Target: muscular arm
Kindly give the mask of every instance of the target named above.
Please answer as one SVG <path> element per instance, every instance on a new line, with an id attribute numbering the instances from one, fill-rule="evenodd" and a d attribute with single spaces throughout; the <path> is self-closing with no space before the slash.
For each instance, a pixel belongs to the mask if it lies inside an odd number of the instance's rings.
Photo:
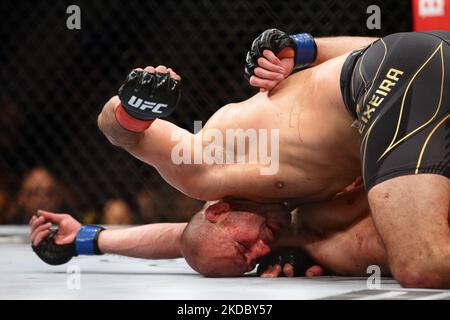
<path id="1" fill-rule="evenodd" d="M 379 38 L 367 37 L 356 37 L 345 36 L 341 37 L 329 37 L 315 38 L 316 43 L 317 47 L 317 57 L 315 63 L 317 65 L 346 53 L 366 46 L 377 40 Z"/>
<path id="2" fill-rule="evenodd" d="M 183 129 L 167 121 L 156 119 L 150 127 L 145 131 L 141 133 L 136 133 L 123 129 L 118 123 L 115 116 L 115 110 L 121 101 L 116 95 L 107 102 L 98 118 L 98 126 L 112 144 L 125 150 L 138 159 L 156 168 L 164 179 L 171 185 L 189 196 L 202 200 L 211 200 L 213 189 L 210 185 L 218 184 L 217 181 L 211 181 L 210 174 L 211 166 L 207 166 L 203 164 L 195 164 L 193 160 L 194 149 L 196 139 L 201 139 L 201 137 L 194 135 Z M 187 150 L 190 153 L 188 157 L 190 163 L 180 163 L 180 152 L 176 152 L 176 157 L 171 156 L 173 151 L 181 149 Z"/>
<path id="3" fill-rule="evenodd" d="M 258 52 L 254 47 L 249 53 L 249 56 L 257 56 L 258 57 L 254 62 L 250 57 L 246 67 L 247 75 L 251 76 L 249 81 L 252 86 L 257 87 L 265 91 L 270 91 L 278 85 L 282 80 L 291 75 L 295 67 L 295 51 L 293 47 L 288 46 L 278 52 L 276 57 L 273 52 L 274 48 L 271 44 L 268 48 L 264 47 L 260 47 Z M 308 60 L 307 66 L 313 66 L 321 64 L 327 61 L 338 57 L 357 49 L 367 46 L 379 38 L 363 37 L 356 37 L 344 36 L 342 37 L 330 37 L 314 38 L 317 48 L 317 54 L 314 62 Z M 302 56 L 302 50 L 310 51 L 308 52 L 303 51 L 303 53 L 312 60 L 311 49 L 307 47 L 300 47 L 297 51 L 297 58 Z M 268 29 L 268 37 L 272 31 L 272 37 L 280 36 L 280 32 L 273 31 L 277 29 Z M 280 37 L 287 36 L 283 31 Z M 264 52 L 262 57 L 260 51 Z M 256 64 L 257 68 L 252 69 Z"/>
<path id="4" fill-rule="evenodd" d="M 101 252 L 106 253 L 146 259 L 170 259 L 182 257 L 180 246 L 181 236 L 187 224 L 185 223 L 162 223 L 160 224 L 153 224 L 130 228 L 120 229 L 114 229 L 106 230 L 100 233 L 98 244 Z"/>
<path id="5" fill-rule="evenodd" d="M 329 201 L 302 205 L 302 206 L 297 209 L 298 223 L 302 225 L 302 227 L 320 233 L 344 230 L 349 226 L 367 215 L 370 211 L 368 202 L 364 187 L 360 186 L 344 193 L 339 194 Z"/>
<path id="6" fill-rule="evenodd" d="M 369 265 L 375 264 L 380 266 L 383 274 L 389 274 L 386 251 L 368 210 L 367 198 L 365 192 L 359 188 L 355 188 L 340 195 L 329 201 L 299 207 L 296 214 L 298 215 L 296 223 L 278 242 L 277 247 L 288 246 L 300 247 L 306 250 L 317 263 L 335 273 L 350 276 L 364 276 Z"/>

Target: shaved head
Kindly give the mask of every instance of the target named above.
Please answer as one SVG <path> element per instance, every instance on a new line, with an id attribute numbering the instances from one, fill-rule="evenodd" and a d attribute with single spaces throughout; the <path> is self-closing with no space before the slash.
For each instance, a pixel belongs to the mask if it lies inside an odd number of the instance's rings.
<path id="1" fill-rule="evenodd" d="M 249 202 L 220 201 L 213 203 L 209 203 L 193 217 L 185 229 L 181 239 L 182 252 L 188 264 L 195 270 L 203 275 L 212 277 L 239 276 L 254 269 L 258 260 L 271 251 L 269 245 L 275 242 L 283 228 L 287 227 L 290 222 L 289 212 L 278 205 L 262 205 Z"/>

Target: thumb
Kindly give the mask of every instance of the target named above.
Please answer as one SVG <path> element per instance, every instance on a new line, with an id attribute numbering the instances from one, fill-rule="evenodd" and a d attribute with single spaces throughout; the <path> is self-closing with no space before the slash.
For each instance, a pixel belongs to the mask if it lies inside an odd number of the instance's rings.
<path id="1" fill-rule="evenodd" d="M 293 48 L 288 47 L 283 49 L 277 54 L 277 57 L 281 59 L 288 58 L 294 58 L 295 56 L 295 52 Z"/>
<path id="2" fill-rule="evenodd" d="M 38 210 L 37 214 L 39 217 L 43 217 L 45 220 L 53 223 L 58 224 L 61 222 L 64 217 L 63 215 L 49 212 L 47 211 L 42 210 Z"/>

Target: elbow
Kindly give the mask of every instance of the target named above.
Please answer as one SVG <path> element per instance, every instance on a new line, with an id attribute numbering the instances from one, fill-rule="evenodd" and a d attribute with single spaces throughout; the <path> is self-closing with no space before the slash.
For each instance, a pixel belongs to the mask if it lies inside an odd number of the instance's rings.
<path id="1" fill-rule="evenodd" d="M 206 188 L 203 188 L 201 182 L 200 184 L 194 183 L 195 184 L 187 183 L 181 183 L 178 189 L 181 192 L 187 196 L 200 201 L 208 201 L 217 200 L 221 198 L 216 198 L 213 193 L 209 192 L 211 191 Z"/>
<path id="2" fill-rule="evenodd" d="M 210 177 L 210 168 L 203 167 L 199 168 L 197 167 L 190 175 L 190 179 L 184 176 L 179 185 L 179 191 L 192 198 L 202 201 L 210 201 L 222 199 L 225 196 L 215 187 L 218 185 L 217 181 Z"/>

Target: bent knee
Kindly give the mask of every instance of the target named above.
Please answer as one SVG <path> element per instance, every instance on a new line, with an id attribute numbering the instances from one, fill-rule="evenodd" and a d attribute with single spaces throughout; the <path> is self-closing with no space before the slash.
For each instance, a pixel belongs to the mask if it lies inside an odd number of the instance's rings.
<path id="1" fill-rule="evenodd" d="M 444 288 L 449 285 L 446 281 L 446 277 L 448 277 L 448 270 L 439 265 L 434 265 L 431 263 L 426 263 L 411 262 L 407 263 L 403 263 L 399 265 L 393 265 L 392 272 L 394 277 L 403 287 L 410 288 Z"/>

